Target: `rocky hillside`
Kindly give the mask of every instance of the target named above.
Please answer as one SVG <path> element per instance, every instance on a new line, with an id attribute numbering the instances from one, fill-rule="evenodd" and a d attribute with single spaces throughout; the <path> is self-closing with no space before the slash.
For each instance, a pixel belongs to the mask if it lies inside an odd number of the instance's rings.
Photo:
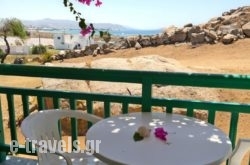
<path id="1" fill-rule="evenodd" d="M 139 49 L 144 47 L 162 45 L 166 44 L 189 43 L 192 45 L 197 45 L 205 43 L 214 44 L 220 42 L 226 44 L 230 44 L 239 39 L 243 39 L 250 36 L 250 6 L 243 6 L 245 7 L 240 7 L 236 9 L 231 9 L 230 11 L 224 12 L 219 17 L 213 18 L 206 23 L 201 25 L 194 25 L 191 23 L 186 24 L 184 27 L 180 28 L 175 26 L 167 27 L 163 33 L 151 36 L 132 36 L 125 38 L 120 38 L 112 47 L 116 49 L 121 49 L 133 47 Z"/>

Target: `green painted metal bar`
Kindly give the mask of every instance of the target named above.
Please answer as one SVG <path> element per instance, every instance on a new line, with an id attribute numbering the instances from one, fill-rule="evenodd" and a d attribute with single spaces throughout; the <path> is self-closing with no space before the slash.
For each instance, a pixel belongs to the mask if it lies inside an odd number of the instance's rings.
<path id="1" fill-rule="evenodd" d="M 128 113 L 128 108 L 129 110 L 128 103 L 129 102 L 123 102 L 122 105 L 122 113 L 124 114 Z"/>
<path id="2" fill-rule="evenodd" d="M 29 114 L 29 97 L 25 95 L 20 96 L 22 97 L 22 99 L 23 111 L 24 117 L 27 117 Z"/>
<path id="3" fill-rule="evenodd" d="M 60 96 L 71 97 L 72 95 L 77 99 L 89 99 L 97 101 L 102 101 L 104 100 L 116 102 L 121 102 L 126 101 L 132 104 L 140 104 L 141 102 L 141 97 L 135 96 L 129 96 L 113 95 L 89 93 L 70 92 L 56 91 L 50 90 L 28 89 L 12 88 L 4 87 L 6 88 L 0 87 L 0 91 L 4 93 L 11 93 L 20 94 L 24 93 L 26 95 L 31 95 L 33 94 L 37 96 L 42 96 L 47 95 L 52 97 L 56 96 Z M 250 105 L 248 104 L 244 104 L 224 102 L 212 102 L 196 100 L 188 100 L 172 99 L 152 98 L 152 104 L 155 105 L 166 105 L 174 107 L 180 107 L 185 108 L 191 104 L 195 104 L 194 108 L 200 109 L 204 108 L 202 109 L 208 108 L 206 109 L 216 108 L 221 110 L 219 111 L 225 111 L 229 112 L 232 111 L 236 111 L 244 113 L 250 113 Z"/>
<path id="4" fill-rule="evenodd" d="M 110 102 L 108 101 L 104 101 L 104 117 L 106 118 L 110 116 Z"/>
<path id="5" fill-rule="evenodd" d="M 9 117 L 10 130 L 11 136 L 11 140 L 17 140 L 16 126 L 15 115 L 14 99 L 14 96 L 10 94 L 7 94 L 8 107 Z"/>
<path id="6" fill-rule="evenodd" d="M 59 99 L 58 97 L 53 97 L 53 105 L 54 109 L 59 109 L 60 106 Z"/>
<path id="7" fill-rule="evenodd" d="M 92 101 L 88 99 L 87 101 L 86 99 L 87 109 L 87 113 L 93 114 L 93 105 Z M 89 122 L 88 123 L 88 128 L 90 128 L 91 127 L 93 123 Z"/>
<path id="8" fill-rule="evenodd" d="M 144 78 L 151 78 L 154 84 L 166 84 L 170 85 L 193 86 L 208 87 L 223 88 L 248 89 L 250 89 L 250 75 L 226 74 L 215 74 L 193 73 L 163 72 L 143 71 L 121 70 L 102 69 L 84 68 L 53 67 L 49 67 L 25 65 L 25 66 L 21 65 L 1 64 L 0 67 L 0 75 L 9 75 L 24 76 L 34 77 L 38 77 L 59 78 L 69 79 L 84 80 L 118 82 L 141 83 Z"/>
<path id="9" fill-rule="evenodd" d="M 144 78 L 142 84 L 142 111 L 145 112 L 151 112 L 151 106 L 152 90 L 152 82 L 150 78 Z"/>
<path id="10" fill-rule="evenodd" d="M 0 122 L 0 145 L 5 144 L 4 127 L 3 122 Z M 0 163 L 6 160 L 6 152 L 0 151 Z M 0 121 L 3 121 L 3 117 L 2 112 L 1 95 L 0 96 Z M 0 148 L 2 148 L 1 145 Z"/>
<path id="11" fill-rule="evenodd" d="M 208 112 L 208 121 L 210 124 L 214 124 L 215 120 L 215 112 L 217 112 L 213 109 L 209 109 Z"/>
<path id="12" fill-rule="evenodd" d="M 19 88 L 11 87 L 1 87 L 0 85 L 0 92 L 5 93 L 19 94 L 22 95 L 22 94 L 27 95 L 34 95 L 40 97 L 45 97 L 43 96 L 50 97 L 60 97 L 62 96 L 66 98 L 73 97 L 76 99 L 88 100 L 88 99 L 96 101 L 101 101 L 120 102 L 127 101 L 132 104 L 141 104 L 141 97 L 137 96 L 132 96 L 104 94 L 96 93 L 83 92 L 69 91 L 71 92 L 65 91 L 54 90 L 38 89 Z M 39 104 L 44 104 L 42 103 L 41 103 Z"/>
<path id="13" fill-rule="evenodd" d="M 77 147 L 74 145 L 74 141 L 78 139 L 78 132 L 77 119 L 72 118 L 71 121 L 71 130 L 72 144 L 71 143 L 72 147 L 72 150 L 76 150 L 78 149 L 74 147 Z M 69 102 L 70 104 L 70 110 L 76 110 L 76 103 L 74 99 L 75 98 L 70 98 Z"/>
<path id="14" fill-rule="evenodd" d="M 39 96 L 38 95 L 37 101 L 38 99 L 38 108 L 39 112 L 40 110 L 44 110 L 45 108 L 44 100 L 43 97 Z"/>
<path id="15" fill-rule="evenodd" d="M 229 136 L 232 142 L 233 149 L 235 147 L 237 132 L 238 127 L 239 113 L 237 112 L 232 112 L 231 115 L 231 117 L 229 131 Z"/>
<path id="16" fill-rule="evenodd" d="M 90 99 L 86 100 L 87 108 L 87 112 L 91 114 L 93 114 L 93 105 L 92 100 L 88 100 Z"/>
<path id="17" fill-rule="evenodd" d="M 192 107 L 188 107 L 187 110 L 187 116 L 192 117 L 193 117 L 194 113 L 193 112 L 193 108 Z"/>
<path id="18" fill-rule="evenodd" d="M 192 100 L 188 100 L 172 99 L 152 98 L 152 105 L 157 106 L 165 106 L 167 103 L 167 107 L 174 108 L 174 107 L 179 108 L 185 108 L 190 106 L 191 104 L 194 109 L 219 109 L 219 111 L 224 112 L 235 112 L 246 113 L 250 113 L 250 104 L 243 104 L 227 102 L 213 102 Z"/>
<path id="19" fill-rule="evenodd" d="M 65 97 L 70 97 L 73 95 L 78 99 L 86 99 L 90 98 L 93 100 L 99 101 L 108 100 L 106 101 L 121 102 L 126 101 L 130 103 L 139 104 L 141 103 L 141 98 L 136 96 L 120 96 L 108 95 L 88 93 L 68 92 L 57 91 L 47 90 L 40 90 L 30 89 L 24 90 L 26 89 L 12 88 L 4 88 L 0 87 L 0 91 L 7 93 L 14 93 L 19 94 L 24 93 L 25 95 L 29 95 L 33 94 L 39 96 L 49 95 L 50 97 L 61 95 L 65 95 Z M 201 108 L 199 109 L 205 108 L 209 109 L 213 108 L 222 109 L 219 111 L 236 111 L 244 113 L 249 113 L 250 109 L 250 105 L 248 104 L 231 103 L 225 102 L 211 102 L 195 100 L 188 100 L 170 99 L 166 99 L 152 98 L 152 104 L 159 105 L 165 105 L 178 107 L 185 108 L 191 104 L 195 104 L 195 108 Z"/>
<path id="20" fill-rule="evenodd" d="M 169 113 L 173 113 L 173 107 L 168 105 L 166 107 L 166 112 Z"/>

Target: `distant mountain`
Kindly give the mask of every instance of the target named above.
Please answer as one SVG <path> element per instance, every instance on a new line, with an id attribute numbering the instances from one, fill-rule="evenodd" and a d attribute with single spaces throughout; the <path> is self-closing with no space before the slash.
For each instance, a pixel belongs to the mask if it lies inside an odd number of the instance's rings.
<path id="1" fill-rule="evenodd" d="M 32 28 L 47 29 L 79 29 L 78 23 L 76 21 L 66 20 L 52 19 L 46 18 L 48 19 L 36 20 L 22 20 L 23 24 L 28 28 Z M 100 29 L 118 30 L 124 30 L 133 29 L 118 24 L 104 23 L 95 23 L 94 26 L 95 28 Z"/>

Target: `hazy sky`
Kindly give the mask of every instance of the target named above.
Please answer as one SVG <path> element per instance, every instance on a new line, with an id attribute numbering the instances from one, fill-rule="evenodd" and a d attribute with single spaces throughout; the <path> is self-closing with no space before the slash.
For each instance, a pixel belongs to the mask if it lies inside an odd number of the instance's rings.
<path id="1" fill-rule="evenodd" d="M 180 27 L 188 23 L 198 24 L 207 22 L 211 18 L 219 16 L 224 12 L 244 6 L 250 6 L 250 0 L 102 0 L 103 4 L 101 7 L 95 7 L 94 3 L 90 7 L 80 4 L 75 0 L 71 0 L 74 4 L 76 9 L 85 15 L 86 21 L 94 23 L 110 23 L 119 24 L 140 29 L 153 29 L 166 27 L 173 25 Z M 64 7 L 63 0 L 0 0 L 0 18 L 10 18 L 14 17 L 23 20 L 31 20 L 47 18 L 75 20 L 75 16 L 68 10 L 70 9 Z"/>

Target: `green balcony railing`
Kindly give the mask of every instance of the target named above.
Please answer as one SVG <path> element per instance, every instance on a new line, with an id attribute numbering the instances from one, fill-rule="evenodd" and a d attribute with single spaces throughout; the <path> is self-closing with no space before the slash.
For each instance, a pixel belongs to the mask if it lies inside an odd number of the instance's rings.
<path id="1" fill-rule="evenodd" d="M 128 108 L 130 104 L 137 104 L 141 105 L 141 110 L 146 112 L 151 111 L 153 106 L 165 107 L 167 113 L 173 113 L 174 108 L 181 108 L 186 110 L 186 115 L 190 116 L 194 116 L 194 111 L 198 109 L 206 110 L 208 115 L 207 122 L 214 124 L 217 112 L 226 112 L 230 113 L 229 122 L 229 129 L 228 134 L 234 146 L 237 139 L 237 135 L 238 123 L 240 114 L 250 114 L 250 99 L 249 103 L 227 102 L 200 100 L 173 98 L 161 98 L 152 96 L 152 89 L 153 85 L 164 85 L 198 87 L 204 88 L 233 89 L 239 89 L 247 92 L 250 88 L 250 75 L 216 74 L 182 73 L 158 72 L 140 71 L 118 70 L 94 69 L 72 68 L 19 65 L 12 65 L 0 64 L 0 76 L 19 76 L 43 78 L 70 79 L 92 81 L 119 82 L 141 84 L 141 95 L 125 95 L 98 93 L 94 93 L 78 91 L 40 89 L 6 86 L 0 86 L 0 94 L 4 95 L 8 102 L 8 115 L 11 139 L 12 140 L 18 140 L 17 135 L 17 131 L 15 111 L 15 101 L 14 96 L 20 96 L 22 101 L 22 108 L 24 117 L 29 115 L 29 108 L 28 97 L 33 96 L 37 97 L 38 106 L 38 110 L 45 109 L 46 107 L 44 100 L 44 98 L 53 98 L 54 108 L 59 108 L 59 98 L 68 98 L 71 109 L 76 109 L 76 100 L 86 100 L 86 105 L 88 113 L 93 113 L 93 103 L 96 101 L 100 101 L 104 103 L 104 117 L 110 116 L 110 104 L 114 102 L 122 105 L 122 113 L 128 113 Z M 0 160 L 3 161 L 10 150 L 10 146 L 4 137 L 5 130 L 3 124 L 3 116 L 1 106 L 0 107 Z M 20 145 L 19 148 L 18 153 L 27 154 L 24 146 Z M 73 137 L 72 140 L 77 139 L 77 130 L 72 128 Z M 76 122 L 72 122 L 72 126 L 76 127 Z"/>

